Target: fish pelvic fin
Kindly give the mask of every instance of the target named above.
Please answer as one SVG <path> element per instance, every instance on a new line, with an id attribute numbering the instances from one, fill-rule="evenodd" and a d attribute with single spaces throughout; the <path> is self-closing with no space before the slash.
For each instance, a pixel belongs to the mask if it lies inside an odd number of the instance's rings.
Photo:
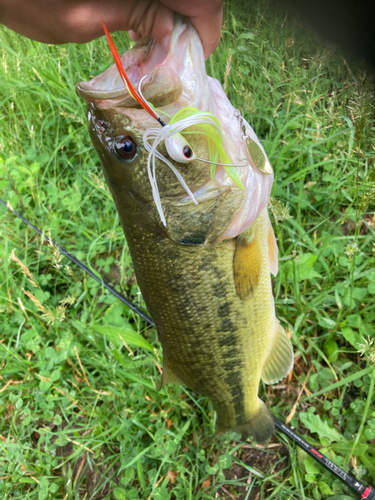
<path id="1" fill-rule="evenodd" d="M 265 404 L 258 397 L 258 410 L 252 417 L 248 419 L 246 423 L 234 429 L 242 435 L 242 439 L 246 439 L 247 437 L 252 436 L 257 443 L 262 443 L 268 440 L 273 434 L 275 429 L 274 422 L 273 418 Z"/>
<path id="2" fill-rule="evenodd" d="M 289 373 L 293 366 L 294 358 L 293 347 L 283 328 L 276 318 L 274 327 L 275 329 L 273 340 L 271 344 L 269 353 L 265 360 L 261 375 L 263 381 L 268 384 L 273 384 L 278 382 L 284 378 Z"/>
<path id="3" fill-rule="evenodd" d="M 233 265 L 233 269 L 234 281 L 238 297 L 243 300 L 246 300 L 252 297 L 258 285 L 261 273 L 262 255 L 261 248 L 259 242 L 258 236 L 253 228 L 250 228 L 237 237 L 236 247 Z"/>

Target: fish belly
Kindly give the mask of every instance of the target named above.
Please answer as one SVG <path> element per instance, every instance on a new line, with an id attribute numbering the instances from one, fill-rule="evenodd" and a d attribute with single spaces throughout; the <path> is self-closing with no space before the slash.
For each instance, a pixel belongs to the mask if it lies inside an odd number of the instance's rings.
<path id="1" fill-rule="evenodd" d="M 275 327 L 274 305 L 270 280 L 267 239 L 268 233 L 268 217 L 266 209 L 252 226 L 258 240 L 256 262 L 259 277 L 250 295 L 245 299 L 238 297 L 234 276 L 234 262 L 236 250 L 236 238 L 210 246 L 184 246 L 161 236 L 144 234 L 138 228 L 137 241 L 127 238 L 130 248 L 139 285 L 148 308 L 155 322 L 163 348 L 164 366 L 163 383 L 180 381 L 197 393 L 211 397 L 218 414 L 218 431 L 241 429 L 260 409 L 261 403 L 258 399 L 258 388 L 264 361 L 269 351 Z"/>

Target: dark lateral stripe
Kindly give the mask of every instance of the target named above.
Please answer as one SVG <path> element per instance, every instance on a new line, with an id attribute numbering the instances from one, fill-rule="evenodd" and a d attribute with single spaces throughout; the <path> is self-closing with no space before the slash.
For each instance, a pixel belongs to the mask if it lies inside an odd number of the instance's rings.
<path id="1" fill-rule="evenodd" d="M 226 361 L 224 364 L 224 368 L 226 372 L 232 372 L 240 374 L 237 370 L 237 369 L 241 367 L 241 363 L 239 360 L 235 359 L 235 360 Z"/>
<path id="2" fill-rule="evenodd" d="M 237 339 L 236 335 L 232 334 L 227 334 L 219 339 L 219 345 L 222 347 L 227 346 L 231 346 L 235 347 L 236 343 L 237 343 Z"/>
<path id="3" fill-rule="evenodd" d="M 228 316 L 230 312 L 230 307 L 231 309 L 232 302 L 226 302 L 222 304 L 221 304 L 218 309 L 218 314 L 217 312 L 218 317 L 222 317 L 224 318 Z"/>
<path id="4" fill-rule="evenodd" d="M 240 352 L 237 348 L 234 347 L 230 349 L 226 352 L 226 357 L 227 359 L 236 358 L 240 358 L 241 353 Z"/>
<path id="5" fill-rule="evenodd" d="M 239 393 L 233 396 L 232 401 L 233 404 L 235 409 L 236 419 L 236 424 L 238 425 L 242 423 L 243 421 L 245 411 L 244 404 L 244 394 L 242 390 L 242 388 Z"/>
<path id="6" fill-rule="evenodd" d="M 236 334 L 237 330 L 236 324 L 228 317 L 231 307 L 231 302 L 225 302 L 218 307 L 218 317 L 222 318 L 221 324 L 217 330 L 218 336 L 218 343 L 222 350 L 222 366 L 225 373 L 224 382 L 228 388 L 231 397 L 229 402 L 234 412 L 236 425 L 242 423 L 245 417 L 245 397 L 242 385 L 242 373 L 243 365 L 241 362 L 241 355 L 239 339 Z"/>
<path id="7" fill-rule="evenodd" d="M 230 387 L 231 392 L 233 392 L 233 388 L 240 387 L 241 381 L 241 373 L 238 371 L 233 371 L 235 372 L 231 372 L 227 373 L 224 379 L 225 383 Z"/>
<path id="8" fill-rule="evenodd" d="M 238 370 L 233 371 L 229 371 L 225 377 L 225 381 L 229 388 L 230 392 L 232 396 L 231 403 L 233 404 L 235 413 L 236 423 L 238 425 L 243 422 L 245 410 L 244 403 L 244 398 L 245 398 L 241 382 L 242 382 L 241 372 Z M 238 364 L 237 362 L 234 363 Z"/>
<path id="9" fill-rule="evenodd" d="M 224 318 L 220 326 L 217 331 L 220 332 L 236 332 L 237 330 L 237 329 L 235 325 L 232 321 L 231 319 L 227 318 L 225 320 Z"/>

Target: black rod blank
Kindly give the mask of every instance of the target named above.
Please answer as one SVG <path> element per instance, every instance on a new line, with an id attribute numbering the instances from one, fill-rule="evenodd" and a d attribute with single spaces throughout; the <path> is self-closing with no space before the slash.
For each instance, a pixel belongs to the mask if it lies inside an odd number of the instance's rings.
<path id="1" fill-rule="evenodd" d="M 57 243 L 52 240 L 19 213 L 14 210 L 0 198 L 0 203 L 25 223 L 32 229 L 41 236 L 51 245 L 56 246 L 62 254 L 66 256 L 70 260 L 100 284 L 102 285 L 115 296 L 143 319 L 151 326 L 155 326 L 153 321 L 149 315 L 148 315 L 111 286 L 106 281 L 99 277 L 85 265 L 73 255 L 67 251 Z"/>
<path id="2" fill-rule="evenodd" d="M 360 499 L 375 500 L 375 491 L 373 488 L 364 485 L 348 474 L 317 450 L 300 436 L 278 419 L 273 417 L 275 425 L 279 431 L 280 431 L 295 442 L 300 447 L 319 463 L 343 482 L 359 495 Z"/>

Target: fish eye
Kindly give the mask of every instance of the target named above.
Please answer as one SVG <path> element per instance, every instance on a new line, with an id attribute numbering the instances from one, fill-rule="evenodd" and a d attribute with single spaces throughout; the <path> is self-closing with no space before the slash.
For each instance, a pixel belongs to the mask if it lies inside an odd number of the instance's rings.
<path id="1" fill-rule="evenodd" d="M 135 142 L 132 137 L 128 136 L 124 136 L 117 139 L 114 145 L 115 152 L 119 159 L 124 160 L 132 160 L 136 156 L 137 150 L 137 146 Z"/>
<path id="2" fill-rule="evenodd" d="M 183 153 L 186 158 L 191 158 L 193 154 L 193 152 L 190 146 L 186 145 L 183 149 Z"/>

